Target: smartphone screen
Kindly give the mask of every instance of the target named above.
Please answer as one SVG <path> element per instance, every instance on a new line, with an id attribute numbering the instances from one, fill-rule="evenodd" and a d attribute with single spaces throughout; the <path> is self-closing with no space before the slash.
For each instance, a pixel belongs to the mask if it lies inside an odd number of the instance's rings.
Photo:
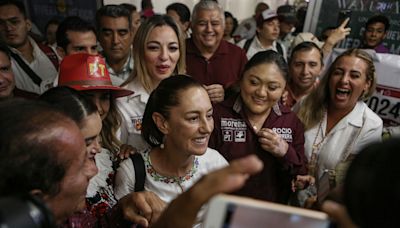
<path id="1" fill-rule="evenodd" d="M 350 18 L 351 20 L 352 10 L 348 9 L 344 10 L 339 11 L 338 18 L 337 26 L 340 26 L 346 18 Z M 350 19 L 346 26 L 347 27 L 350 21 Z"/>
<path id="2" fill-rule="evenodd" d="M 226 209 L 224 221 L 222 228 L 232 228 L 255 227 L 277 227 L 296 228 L 300 227 L 315 228 L 327 228 L 330 226 L 330 222 L 327 220 L 323 220 L 292 213 L 286 213 L 278 211 L 256 208 L 244 205 L 229 203 Z"/>

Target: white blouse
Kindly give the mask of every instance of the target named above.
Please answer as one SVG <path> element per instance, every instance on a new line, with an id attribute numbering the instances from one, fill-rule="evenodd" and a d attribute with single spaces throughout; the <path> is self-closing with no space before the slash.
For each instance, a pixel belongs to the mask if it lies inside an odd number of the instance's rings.
<path id="1" fill-rule="evenodd" d="M 150 148 L 146 141 L 141 137 L 142 120 L 146 105 L 149 98 L 149 95 L 143 87 L 137 77 L 134 80 L 124 87 L 125 88 L 135 92 L 133 94 L 125 97 L 117 98 L 116 103 L 117 107 L 121 114 L 122 120 L 119 137 L 120 141 L 124 144 L 128 144 L 140 151 Z"/>
<path id="2" fill-rule="evenodd" d="M 152 165 L 149 155 L 149 149 L 145 153 L 141 153 L 144 160 L 146 173 L 145 184 L 144 183 L 145 190 L 155 192 L 164 202 L 168 203 L 174 199 L 178 195 L 187 190 L 203 176 L 208 173 L 214 170 L 219 169 L 228 165 L 228 163 L 218 151 L 208 148 L 204 154 L 200 156 L 195 156 L 194 165 L 192 169 L 185 177 L 177 178 L 165 177 L 155 171 Z M 115 182 L 115 193 L 117 200 L 128 194 L 134 191 L 135 181 L 135 172 L 131 159 L 125 159 L 120 165 L 117 171 Z"/>
<path id="3" fill-rule="evenodd" d="M 321 123 L 306 131 L 305 134 L 305 153 L 309 162 L 310 162 L 313 148 L 317 148 L 317 167 L 318 177 L 320 178 L 323 173 L 323 170 L 329 169 L 331 170 L 335 169 L 336 165 L 341 162 L 346 151 L 349 150 L 349 154 L 356 154 L 368 144 L 381 140 L 382 130 L 383 124 L 381 119 L 363 102 L 359 101 L 350 113 L 340 120 L 331 130 L 328 134 L 326 134 L 327 120 L 327 116 L 326 113 Z"/>

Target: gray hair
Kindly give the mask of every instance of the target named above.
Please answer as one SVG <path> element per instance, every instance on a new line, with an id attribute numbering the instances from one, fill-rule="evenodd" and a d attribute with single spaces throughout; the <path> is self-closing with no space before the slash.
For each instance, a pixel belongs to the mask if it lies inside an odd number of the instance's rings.
<path id="1" fill-rule="evenodd" d="M 201 0 L 194 6 L 192 16 L 192 22 L 196 22 L 197 21 L 198 13 L 199 11 L 206 10 L 218 10 L 219 12 L 219 14 L 222 20 L 222 25 L 225 26 L 225 17 L 223 8 L 215 1 L 211 0 Z"/>

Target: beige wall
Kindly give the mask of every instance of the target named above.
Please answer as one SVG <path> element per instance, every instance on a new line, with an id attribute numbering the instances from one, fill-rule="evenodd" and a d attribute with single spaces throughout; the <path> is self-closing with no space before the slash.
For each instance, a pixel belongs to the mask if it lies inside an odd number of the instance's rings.
<path id="1" fill-rule="evenodd" d="M 230 11 L 239 21 L 251 16 L 254 12 L 255 6 L 260 2 L 266 2 L 271 8 L 275 9 L 279 6 L 283 4 L 287 3 L 287 0 L 217 0 L 226 11 Z M 180 2 L 185 4 L 191 9 L 200 0 L 153 0 L 154 11 L 158 13 L 165 13 L 165 8 L 171 3 L 176 2 Z M 136 5 L 139 9 L 140 7 L 141 0 L 104 0 L 104 4 L 117 4 L 127 2 Z M 293 0 L 289 0 L 289 2 L 293 2 Z"/>

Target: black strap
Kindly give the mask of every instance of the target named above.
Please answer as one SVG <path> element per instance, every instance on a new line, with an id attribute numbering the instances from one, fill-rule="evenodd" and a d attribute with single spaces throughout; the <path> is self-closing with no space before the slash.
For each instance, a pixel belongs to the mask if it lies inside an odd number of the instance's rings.
<path id="1" fill-rule="evenodd" d="M 133 191 L 137 192 L 144 191 L 145 176 L 146 176 L 144 161 L 140 153 L 136 153 L 130 156 L 134 167 L 135 173 L 135 190 Z"/>
<path id="2" fill-rule="evenodd" d="M 246 41 L 243 47 L 243 48 L 245 51 L 247 53 L 250 46 L 254 38 L 253 36 L 252 38 L 251 38 L 247 40 Z"/>
<path id="3" fill-rule="evenodd" d="M 10 50 L 10 54 L 13 59 L 15 59 L 18 64 L 25 72 L 36 85 L 40 87 L 42 82 L 42 80 L 27 64 L 23 61 L 19 55 L 11 51 Z"/>
<path id="4" fill-rule="evenodd" d="M 276 44 L 277 52 L 283 56 L 284 56 L 283 53 L 283 49 L 280 43 L 278 42 L 276 42 Z"/>

